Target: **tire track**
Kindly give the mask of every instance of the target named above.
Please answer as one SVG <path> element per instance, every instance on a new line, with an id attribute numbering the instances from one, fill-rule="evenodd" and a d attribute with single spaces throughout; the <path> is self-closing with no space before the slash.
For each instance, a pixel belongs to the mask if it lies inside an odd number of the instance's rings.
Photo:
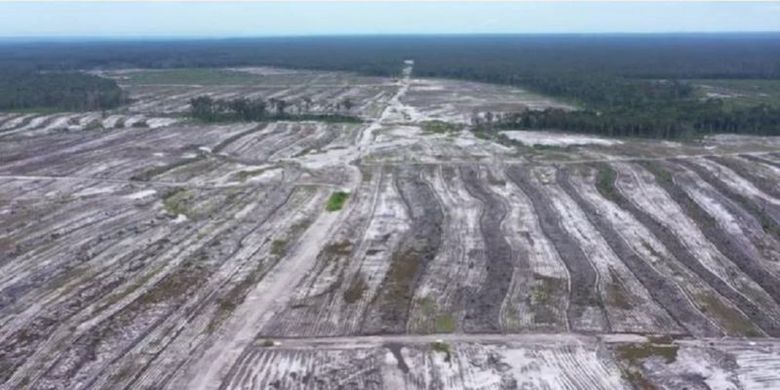
<path id="1" fill-rule="evenodd" d="M 390 267 L 372 304 L 379 309 L 378 318 L 369 318 L 364 327 L 364 333 L 401 333 L 405 331 L 415 291 L 421 277 L 427 270 L 428 264 L 434 259 L 442 242 L 443 222 L 443 213 L 435 194 L 427 182 L 422 179 L 416 170 L 403 169 L 397 177 L 397 187 L 403 200 L 407 207 L 411 220 L 411 226 L 400 246 L 393 255 Z"/>
<path id="2" fill-rule="evenodd" d="M 630 213 L 658 238 L 680 262 L 715 289 L 718 293 L 732 302 L 744 313 L 760 327 L 773 336 L 780 335 L 780 328 L 775 320 L 765 314 L 763 310 L 703 265 L 680 239 L 648 213 L 640 209 L 631 202 L 624 198 L 622 194 L 617 194 L 617 198 L 622 199 L 619 205 Z M 698 225 L 702 221 L 695 221 Z M 646 162 L 641 164 L 649 165 Z M 681 205 L 685 210 L 685 205 Z"/>
<path id="3" fill-rule="evenodd" d="M 501 225 L 507 214 L 508 210 L 501 198 L 484 187 L 479 178 L 479 167 L 466 166 L 459 168 L 467 191 L 484 205 L 480 219 L 480 228 L 485 245 L 486 268 L 487 276 L 478 291 L 466 292 L 466 314 L 463 329 L 468 332 L 501 332 L 501 312 L 502 304 L 509 290 L 514 270 L 513 251 L 501 229 Z M 524 267 L 529 268 L 527 259 Z"/>
<path id="4" fill-rule="evenodd" d="M 555 211 L 540 189 L 533 184 L 526 167 L 513 166 L 507 169 L 507 175 L 523 192 L 531 201 L 534 209 L 537 213 L 542 230 L 554 246 L 569 272 L 570 278 L 570 302 L 567 313 L 570 329 L 577 330 L 584 319 L 587 309 L 597 308 L 601 323 L 606 324 L 607 316 L 598 292 L 597 273 L 577 243 L 559 223 Z"/>
<path id="5" fill-rule="evenodd" d="M 583 197 L 571 183 L 568 170 L 564 168 L 558 171 L 556 181 L 587 215 L 588 219 L 617 255 L 647 290 L 653 299 L 673 317 L 678 324 L 697 336 L 713 337 L 722 335 L 721 331 L 708 320 L 703 315 L 689 300 L 676 284 L 660 273 L 637 254 L 625 241 L 606 217 Z M 614 174 L 609 185 L 614 189 Z M 612 169 L 607 166 L 600 169 Z"/>

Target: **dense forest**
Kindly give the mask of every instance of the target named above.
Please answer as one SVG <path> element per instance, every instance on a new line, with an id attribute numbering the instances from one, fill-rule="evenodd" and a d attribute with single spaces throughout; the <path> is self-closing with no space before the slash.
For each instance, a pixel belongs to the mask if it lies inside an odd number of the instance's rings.
<path id="1" fill-rule="evenodd" d="M 449 77 L 502 83 L 511 82 L 513 78 L 545 74 L 574 76 L 604 74 L 643 78 L 780 78 L 780 33 L 764 34 L 536 35 L 396 36 L 322 37 L 187 40 L 119 41 L 62 41 L 44 42 L 0 41 L 0 68 L 17 67 L 50 70 L 64 70 L 127 67 L 159 68 L 267 65 L 332 70 L 347 70 L 376 75 L 391 75 L 400 72 L 399 62 L 407 58 L 415 58 L 415 73 L 419 76 Z"/>
<path id="2" fill-rule="evenodd" d="M 80 111 L 109 109 L 119 106 L 125 99 L 122 91 L 115 81 L 77 72 L 55 72 L 47 73 L 4 69 L 0 69 L 0 110 L 15 110 L 34 109 Z"/>
<path id="3" fill-rule="evenodd" d="M 288 105 L 285 100 L 275 99 L 270 99 L 266 101 L 262 99 L 248 99 L 244 98 L 232 99 L 215 99 L 208 96 L 198 96 L 190 100 L 190 117 L 207 122 L 244 121 L 287 120 L 315 120 L 331 122 L 340 122 L 359 123 L 362 119 L 344 114 L 328 114 L 294 113 L 287 112 Z"/>
<path id="4" fill-rule="evenodd" d="M 557 35 L 433 36 L 284 38 L 158 41 L 28 42 L 0 42 L 0 69 L 61 70 L 127 67 L 161 68 L 266 65 L 299 68 L 354 71 L 366 74 L 390 76 L 399 73 L 402 59 L 415 59 L 415 76 L 454 78 L 519 86 L 575 103 L 584 110 L 576 112 L 557 111 L 531 112 L 500 119 L 502 123 L 491 123 L 491 127 L 553 128 L 613 135 L 629 135 L 653 137 L 676 137 L 714 132 L 778 134 L 778 109 L 771 107 L 728 108 L 716 100 L 704 101 L 694 95 L 693 88 L 682 80 L 696 78 L 721 79 L 780 79 L 780 33 L 754 33 L 747 34 Z"/>
<path id="5" fill-rule="evenodd" d="M 721 99 L 702 99 L 696 96 L 692 87 L 683 82 L 592 77 L 568 80 L 560 79 L 529 79 L 518 83 L 551 95 L 567 97 L 576 100 L 583 108 L 573 111 L 557 109 L 549 109 L 542 111 L 528 111 L 500 116 L 490 115 L 474 118 L 474 126 L 480 131 L 511 129 L 553 129 L 610 136 L 646 137 L 655 138 L 686 138 L 717 133 L 738 133 L 764 135 L 780 135 L 780 107 L 764 105 L 745 107 L 727 107 Z"/>

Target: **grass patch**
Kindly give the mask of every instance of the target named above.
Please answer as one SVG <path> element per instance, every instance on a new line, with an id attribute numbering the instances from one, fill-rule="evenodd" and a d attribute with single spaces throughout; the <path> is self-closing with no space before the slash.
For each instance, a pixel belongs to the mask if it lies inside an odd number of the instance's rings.
<path id="1" fill-rule="evenodd" d="M 191 218 L 191 210 L 192 194 L 185 189 L 179 188 L 166 194 L 163 199 L 163 205 L 167 213 L 173 215 L 177 215 L 181 214 Z"/>
<path id="2" fill-rule="evenodd" d="M 613 282 L 607 284 L 607 302 L 612 306 L 622 309 L 629 310 L 633 308 L 633 306 L 628 298 L 631 297 L 631 292 L 627 290 L 619 278 L 616 272 L 615 273 L 611 267 L 608 271 Z"/>
<path id="3" fill-rule="evenodd" d="M 251 288 L 257 284 L 261 279 L 270 266 L 265 263 L 256 266 L 251 271 L 248 276 L 235 285 L 224 295 L 217 299 L 217 306 L 216 313 L 207 326 L 206 333 L 213 333 L 234 311 L 239 305 L 243 303 Z M 312 222 L 308 219 L 304 219 L 292 226 L 284 239 L 276 239 L 271 242 L 270 254 L 276 259 L 271 259 L 271 264 L 280 259 L 286 254 L 289 249 L 291 241 L 297 239 L 302 233 Z"/>
<path id="4" fill-rule="evenodd" d="M 321 255 L 326 256 L 329 258 L 334 258 L 342 256 L 346 256 L 350 255 L 353 248 L 353 244 L 348 241 L 340 241 L 338 242 L 330 243 L 323 248 Z"/>
<path id="5" fill-rule="evenodd" d="M 555 294 L 561 291 L 566 291 L 567 287 L 564 280 L 559 279 L 538 274 L 534 274 L 534 278 L 536 282 L 533 286 L 531 296 L 532 300 L 531 305 L 534 312 L 534 322 L 540 324 L 554 324 L 557 319 L 555 311 L 551 309 L 554 305 L 553 298 Z"/>
<path id="6" fill-rule="evenodd" d="M 175 271 L 169 274 L 158 282 L 147 292 L 138 298 L 137 302 L 145 306 L 153 305 L 165 302 L 175 301 L 176 298 L 187 294 L 207 280 L 210 273 L 208 267 L 202 262 L 205 258 L 205 254 L 199 254 L 196 258 L 192 258 L 187 260 Z"/>
<path id="7" fill-rule="evenodd" d="M 622 203 L 622 197 L 617 191 L 614 185 L 617 175 L 614 169 L 607 164 L 603 163 L 604 164 L 599 164 L 597 172 L 595 184 L 598 191 L 603 197 L 617 204 Z"/>
<path id="8" fill-rule="evenodd" d="M 643 161 L 639 163 L 641 165 L 650 172 L 651 172 L 657 181 L 662 185 L 673 185 L 674 183 L 672 173 L 665 169 L 661 167 L 658 163 L 647 161 Z"/>
<path id="9" fill-rule="evenodd" d="M 288 245 L 288 240 L 284 239 L 276 239 L 272 241 L 271 246 L 270 253 L 274 256 L 280 257 L 284 255 L 286 253 L 287 243 Z"/>
<path id="10" fill-rule="evenodd" d="M 456 321 L 452 315 L 447 313 L 437 316 L 435 323 L 437 333 L 451 333 L 455 331 L 457 327 Z"/>
<path id="11" fill-rule="evenodd" d="M 363 277 L 359 272 L 355 277 L 347 290 L 343 294 L 344 299 L 347 304 L 352 304 L 359 301 L 362 297 L 365 291 L 368 290 L 368 286 Z"/>
<path id="12" fill-rule="evenodd" d="M 266 347 L 271 347 L 275 346 L 275 345 L 274 341 L 270 339 L 265 339 L 261 344 L 261 346 Z"/>
<path id="13" fill-rule="evenodd" d="M 423 297 L 418 300 L 418 304 L 420 307 L 423 314 L 426 318 L 434 318 L 433 325 L 436 333 L 453 333 L 457 328 L 457 323 L 454 317 L 449 313 L 445 313 L 437 315 L 437 306 L 434 300 L 429 297 Z"/>
<path id="14" fill-rule="evenodd" d="M 662 357 L 668 365 L 676 361 L 679 348 L 679 346 L 671 344 L 640 343 L 642 344 L 627 344 L 621 345 L 616 348 L 616 352 L 619 358 L 628 362 L 632 365 L 638 365 L 642 359 L 643 360 L 654 357 Z"/>
<path id="15" fill-rule="evenodd" d="M 689 80 L 695 86 L 697 96 L 703 99 L 714 97 L 720 98 L 726 109 L 743 108 L 756 106 L 761 104 L 765 104 L 776 107 L 780 106 L 780 80 L 738 79 L 703 79 L 699 80 Z"/>
<path id="16" fill-rule="evenodd" d="M 438 352 L 441 353 L 445 355 L 444 361 L 447 362 L 451 362 L 451 350 L 450 345 L 442 341 L 436 341 L 431 344 L 431 347 L 434 352 Z"/>
<path id="17" fill-rule="evenodd" d="M 442 121 L 440 120 L 432 120 L 430 121 L 426 121 L 422 123 L 422 128 L 424 132 L 430 133 L 443 134 L 459 132 L 463 127 L 460 125 Z"/>
<path id="18" fill-rule="evenodd" d="M 44 115 L 71 112 L 75 112 L 72 110 L 67 110 L 63 108 L 51 107 L 32 107 L 28 108 L 8 108 L 0 110 L 0 113 L 6 113 L 29 114 L 39 114 Z"/>
<path id="19" fill-rule="evenodd" d="M 657 344 L 649 342 L 648 343 L 630 344 L 619 345 L 615 350 L 617 357 L 621 360 L 625 362 L 627 366 L 623 368 L 622 373 L 623 378 L 629 382 L 636 388 L 646 390 L 657 388 L 644 376 L 642 368 L 641 361 L 649 358 L 656 357 L 663 358 L 668 365 L 676 361 L 679 347 L 673 344 Z"/>
<path id="20" fill-rule="evenodd" d="M 241 182 L 245 182 L 248 178 L 260 175 L 269 170 L 269 168 L 259 168 L 257 169 L 247 170 L 243 170 L 235 173 L 234 176 Z"/>
<path id="21" fill-rule="evenodd" d="M 709 316 L 714 318 L 733 335 L 740 335 L 750 337 L 758 337 L 762 336 L 761 332 L 749 321 L 742 316 L 739 312 L 724 304 L 717 298 L 709 294 L 698 294 L 696 298 L 702 305 L 701 310 Z"/>
<path id="22" fill-rule="evenodd" d="M 328 200 L 326 207 L 326 210 L 332 212 L 337 211 L 342 209 L 348 198 L 350 194 L 347 192 L 341 191 L 337 191 L 332 194 Z"/>
<path id="23" fill-rule="evenodd" d="M 146 70 L 122 74 L 125 78 L 118 81 L 123 84 L 143 85 L 166 84 L 186 84 L 209 85 L 234 84 L 256 84 L 264 81 L 263 77 L 246 72 L 223 69 L 195 68 L 179 68 L 181 69 L 158 70 Z"/>

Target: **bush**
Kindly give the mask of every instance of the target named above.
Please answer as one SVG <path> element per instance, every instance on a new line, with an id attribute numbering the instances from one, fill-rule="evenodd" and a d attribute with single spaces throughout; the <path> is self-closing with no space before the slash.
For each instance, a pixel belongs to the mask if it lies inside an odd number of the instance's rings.
<path id="1" fill-rule="evenodd" d="M 326 206 L 326 210 L 331 212 L 341 210 L 349 196 L 348 192 L 341 191 L 337 191 L 331 195 Z"/>

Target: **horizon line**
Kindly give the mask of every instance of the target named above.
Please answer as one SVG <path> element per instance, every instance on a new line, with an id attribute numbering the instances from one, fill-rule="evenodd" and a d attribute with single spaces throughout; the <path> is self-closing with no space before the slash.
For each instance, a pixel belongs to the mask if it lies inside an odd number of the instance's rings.
<path id="1" fill-rule="evenodd" d="M 29 40 L 48 41 L 97 40 L 218 40 L 245 39 L 294 38 L 325 38 L 358 37 L 370 38 L 377 37 L 436 37 L 459 36 L 463 37 L 480 36 L 595 36 L 622 35 L 647 36 L 672 35 L 747 35 L 780 34 L 780 30 L 771 30 L 757 31 L 745 30 L 741 31 L 731 30 L 713 31 L 705 30 L 701 31 L 618 31 L 592 32 L 452 32 L 430 33 L 339 33 L 305 34 L 233 35 L 197 35 L 183 34 L 161 35 L 30 35 L 12 35 L 6 36 L 0 35 L 0 40 Z"/>

